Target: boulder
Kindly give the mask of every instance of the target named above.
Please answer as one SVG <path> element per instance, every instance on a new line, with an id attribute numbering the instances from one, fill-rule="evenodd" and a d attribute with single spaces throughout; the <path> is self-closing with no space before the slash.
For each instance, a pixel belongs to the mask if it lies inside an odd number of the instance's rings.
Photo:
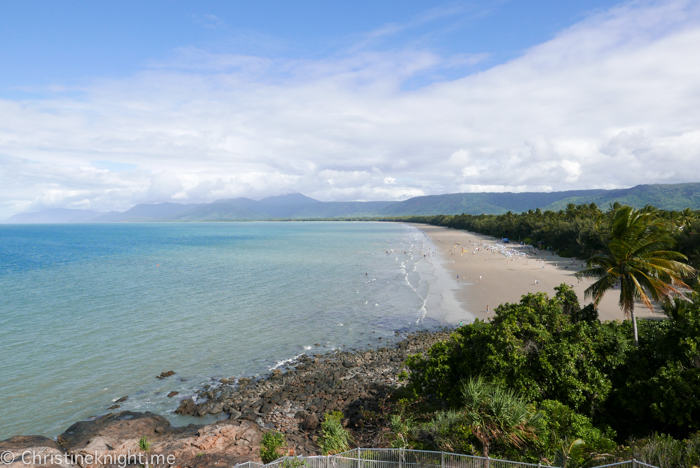
<path id="1" fill-rule="evenodd" d="M 237 463 L 257 458 L 257 453 L 262 436 L 262 429 L 254 423 L 227 420 L 204 426 L 171 427 L 167 420 L 156 414 L 123 412 L 118 414 L 104 416 L 93 421 L 83 421 L 75 424 L 58 437 L 59 445 L 63 447 L 69 455 L 79 460 L 87 460 L 89 456 L 96 457 L 116 459 L 120 457 L 135 456 L 139 457 L 136 463 L 154 465 L 154 460 L 161 461 L 165 464 L 191 467 L 196 466 L 233 466 Z M 148 452 L 140 450 L 139 441 L 143 436 L 150 445 Z M 211 461 L 209 465 L 202 463 L 202 457 Z M 79 463 L 80 467 L 87 468 L 88 463 Z M 55 443 L 51 449 L 61 449 Z"/>
<path id="2" fill-rule="evenodd" d="M 164 372 L 163 372 L 159 375 L 155 378 L 162 379 L 175 375 L 175 372 L 171 370 L 170 371 Z"/>
<path id="3" fill-rule="evenodd" d="M 0 441 L 0 453 L 2 456 L 1 465 L 13 468 L 28 467 L 32 467 L 71 468 L 76 467 L 64 453 L 62 449 L 52 440 L 41 436 L 15 436 L 6 440 Z"/>
<path id="4" fill-rule="evenodd" d="M 167 427 L 171 425 L 164 417 L 151 413 L 138 413 L 126 411 L 115 414 L 110 414 L 94 420 L 77 422 L 71 426 L 57 438 L 58 444 L 69 451 L 79 451 L 91 448 L 101 448 L 114 447 L 120 441 L 136 438 L 136 440 L 154 433 L 157 426 Z"/>
<path id="5" fill-rule="evenodd" d="M 306 430 L 307 431 L 314 431 L 318 428 L 319 424 L 319 420 L 317 415 L 314 413 L 307 415 L 301 425 L 302 429 Z"/>
<path id="6" fill-rule="evenodd" d="M 215 415 L 219 414 L 223 412 L 223 403 L 220 402 L 216 402 L 209 411 L 209 414 Z"/>
<path id="7" fill-rule="evenodd" d="M 179 407 L 175 411 L 176 414 L 189 415 L 198 415 L 198 410 L 197 406 L 192 399 L 188 398 L 181 401 Z"/>

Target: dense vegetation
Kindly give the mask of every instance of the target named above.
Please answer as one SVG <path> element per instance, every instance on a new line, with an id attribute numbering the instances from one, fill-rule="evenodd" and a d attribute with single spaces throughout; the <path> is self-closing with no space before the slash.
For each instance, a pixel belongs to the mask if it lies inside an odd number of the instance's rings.
<path id="1" fill-rule="evenodd" d="M 675 446 L 677 464 L 658 466 L 691 466 L 700 464 L 700 331 L 700 294 L 692 293 L 693 303 L 684 302 L 668 306 L 669 320 L 640 322 L 640 346 L 634 346 L 630 322 L 600 322 L 593 307 L 581 308 L 574 292 L 562 283 L 553 299 L 542 293 L 525 295 L 519 303 L 499 305 L 491 322 L 480 321 L 458 328 L 448 341 L 435 344 L 426 355 L 414 355 L 407 362 L 408 392 L 399 421 L 392 421 L 403 445 L 434 449 L 459 451 L 534 462 L 541 461 L 578 466 L 594 459 L 612 460 L 635 456 L 655 462 L 660 450 Z M 487 433 L 500 435 L 484 443 L 484 427 L 513 419 L 507 426 L 488 429 Z M 650 437 L 659 448 L 650 451 L 645 437 Z M 516 415 L 504 414 L 504 408 Z"/>

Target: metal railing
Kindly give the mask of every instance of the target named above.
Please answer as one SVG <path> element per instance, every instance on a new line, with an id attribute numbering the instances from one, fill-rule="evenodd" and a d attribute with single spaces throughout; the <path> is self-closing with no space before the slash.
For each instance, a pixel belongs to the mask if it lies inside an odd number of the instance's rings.
<path id="1" fill-rule="evenodd" d="M 615 463 L 597 466 L 592 468 L 622 467 L 621 468 L 627 467 L 636 468 L 659 468 L 657 467 L 634 459 L 632 460 Z"/>
<path id="2" fill-rule="evenodd" d="M 559 468 L 546 465 L 521 462 L 443 452 L 401 449 L 357 448 L 336 455 L 300 457 L 282 457 L 266 465 L 256 462 L 248 462 L 237 464 L 234 468 L 384 468 L 524 468 L 528 467 L 547 468 Z M 630 460 L 622 462 L 598 466 L 593 468 L 619 467 L 624 468 L 659 468 L 636 460 Z"/>

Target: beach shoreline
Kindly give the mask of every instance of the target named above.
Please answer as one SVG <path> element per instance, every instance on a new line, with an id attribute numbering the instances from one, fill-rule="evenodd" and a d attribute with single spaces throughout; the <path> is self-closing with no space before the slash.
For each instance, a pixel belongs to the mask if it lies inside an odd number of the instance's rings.
<path id="1" fill-rule="evenodd" d="M 584 298 L 584 290 L 593 283 L 592 279 L 576 279 L 575 273 L 584 269 L 585 261 L 561 257 L 549 251 L 536 249 L 516 242 L 503 243 L 500 239 L 467 231 L 425 224 L 405 223 L 425 233 L 436 250 L 431 256 L 431 260 L 450 273 L 455 285 L 443 284 L 442 289 L 451 291 L 461 307 L 443 307 L 439 319 L 450 324 L 470 323 L 476 318 L 487 320 L 494 315 L 494 310 L 499 304 L 519 302 L 523 294 L 545 292 L 551 297 L 557 292 L 553 289 L 563 283 L 572 287 L 577 294 L 582 307 L 592 301 Z M 613 290 L 605 295 L 598 307 L 600 321 L 626 319 L 618 306 L 619 291 Z M 652 312 L 640 305 L 634 309 L 638 318 L 660 319 L 666 316 L 657 308 Z"/>

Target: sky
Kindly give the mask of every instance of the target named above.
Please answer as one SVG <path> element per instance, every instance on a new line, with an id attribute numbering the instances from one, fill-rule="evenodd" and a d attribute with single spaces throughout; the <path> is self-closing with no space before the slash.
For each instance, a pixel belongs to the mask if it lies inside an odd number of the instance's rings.
<path id="1" fill-rule="evenodd" d="M 123 211 L 139 203 L 199 203 L 242 196 L 257 199 L 296 191 L 323 201 L 401 200 L 415 196 L 458 192 L 549 191 L 631 187 L 639 184 L 699 182 L 700 172 L 700 1 L 512 0 L 436 1 L 402 0 L 364 1 L 149 1 L 51 2 L 47 0 L 6 0 L 0 6 L 0 220 L 17 213 L 59 208 Z"/>

